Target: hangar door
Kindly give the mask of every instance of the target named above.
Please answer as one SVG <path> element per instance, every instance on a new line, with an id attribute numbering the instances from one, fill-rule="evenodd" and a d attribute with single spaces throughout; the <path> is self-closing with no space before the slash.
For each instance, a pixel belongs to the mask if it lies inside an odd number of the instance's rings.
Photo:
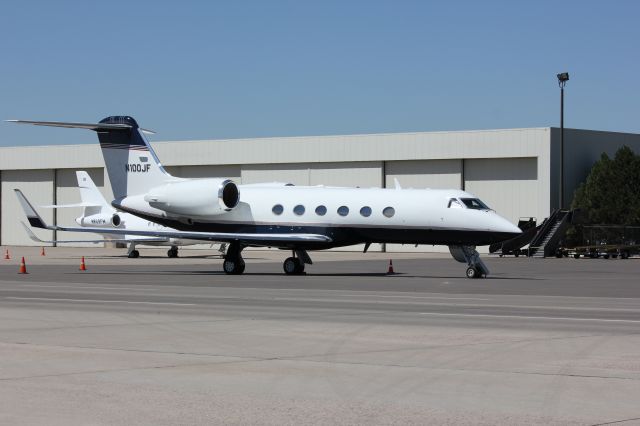
<path id="1" fill-rule="evenodd" d="M 409 188 L 422 189 L 426 188 L 439 189 L 459 189 L 461 185 L 461 177 L 462 161 L 457 159 L 451 160 L 422 160 L 400 161 L 389 161 L 385 163 L 386 187 L 390 188 L 394 187 L 394 182 L 396 178 L 403 188 Z"/>
<path id="2" fill-rule="evenodd" d="M 499 214 L 516 224 L 520 217 L 536 217 L 540 209 L 540 187 L 537 174 L 537 158 L 533 157 L 526 158 L 474 159 L 465 160 L 465 190 L 476 195 Z M 538 217 L 539 222 L 544 218 Z"/>
<path id="3" fill-rule="evenodd" d="M 314 185 L 362 187 L 381 187 L 382 181 L 382 162 L 346 162 L 342 163 L 310 163 L 242 165 L 242 184 L 269 182 L 275 181 L 289 183 L 296 185 Z"/>
<path id="4" fill-rule="evenodd" d="M 210 165 L 202 166 L 191 165 L 187 166 L 165 166 L 166 171 L 175 177 L 192 178 L 229 178 L 239 183 L 241 174 L 240 173 L 240 165 Z"/>
<path id="5" fill-rule="evenodd" d="M 20 222 L 27 222 L 26 218 L 14 193 L 14 188 L 21 189 L 41 215 L 46 222 L 53 223 L 53 209 L 43 209 L 38 207 L 42 205 L 50 205 L 54 203 L 54 170 L 7 170 L 1 172 L 1 207 L 0 233 L 2 245 L 43 245 L 40 243 L 36 243 L 29 239 Z M 42 239 L 50 241 L 53 237 L 53 231 L 37 229 L 33 231 Z"/>
<path id="6" fill-rule="evenodd" d="M 81 203 L 75 169 L 58 169 L 56 172 L 56 204 L 61 205 Z M 79 207 L 67 208 L 56 209 L 57 224 L 67 226 L 78 226 L 75 219 L 83 214 L 83 208 Z M 85 170 L 106 199 L 107 203 L 110 203 L 112 195 L 110 189 L 105 189 L 104 168 L 90 168 Z M 57 231 L 57 239 L 62 240 L 101 240 L 102 236 L 91 233 L 76 233 Z M 69 243 L 71 244 L 60 244 L 66 246 L 97 246 L 102 247 L 104 243 Z"/>

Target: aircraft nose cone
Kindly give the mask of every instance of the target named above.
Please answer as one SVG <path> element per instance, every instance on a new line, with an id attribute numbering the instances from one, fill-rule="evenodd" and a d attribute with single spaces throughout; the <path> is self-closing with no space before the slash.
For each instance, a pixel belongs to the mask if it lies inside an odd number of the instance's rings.
<path id="1" fill-rule="evenodd" d="M 510 233 L 514 237 L 522 233 L 522 230 L 515 225 L 505 219 L 504 222 L 502 232 Z"/>
<path id="2" fill-rule="evenodd" d="M 496 239 L 496 242 L 509 240 L 521 234 L 522 234 L 522 230 L 503 217 L 496 215 L 492 222 L 492 230 Z"/>
<path id="3" fill-rule="evenodd" d="M 75 217 L 75 221 L 78 225 L 82 225 L 82 219 L 81 217 L 77 217 L 76 219 Z"/>

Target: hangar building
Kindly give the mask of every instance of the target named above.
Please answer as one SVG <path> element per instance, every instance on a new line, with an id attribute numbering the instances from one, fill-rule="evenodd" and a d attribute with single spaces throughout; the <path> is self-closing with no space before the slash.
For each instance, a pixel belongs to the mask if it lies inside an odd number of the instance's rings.
<path id="1" fill-rule="evenodd" d="M 559 203 L 560 128 L 547 127 L 497 130 L 433 132 L 352 135 L 156 142 L 152 144 L 162 162 L 171 174 L 183 177 L 229 177 L 240 183 L 249 183 L 277 181 L 303 185 L 393 187 L 395 178 L 405 188 L 460 188 L 473 193 L 498 212 L 515 223 L 522 217 L 535 217 L 540 223 Z M 37 206 L 80 202 L 74 171 L 86 169 L 109 201 L 113 198 L 96 136 L 87 131 L 87 138 L 95 138 L 95 144 L 16 147 L 0 148 L 0 245 L 33 245 L 19 223 L 24 217 L 13 191 L 17 187 Z M 572 129 L 565 129 L 564 166 L 565 207 L 570 203 L 575 188 L 587 175 L 593 163 L 605 152 L 611 155 L 624 144 L 640 154 L 640 134 L 634 134 Z M 43 217 L 52 223 L 73 225 L 79 209 L 38 209 Z M 94 239 L 99 237 L 92 234 L 74 234 L 35 230 L 42 239 Z M 434 247 L 388 246 L 389 251 L 433 251 Z"/>

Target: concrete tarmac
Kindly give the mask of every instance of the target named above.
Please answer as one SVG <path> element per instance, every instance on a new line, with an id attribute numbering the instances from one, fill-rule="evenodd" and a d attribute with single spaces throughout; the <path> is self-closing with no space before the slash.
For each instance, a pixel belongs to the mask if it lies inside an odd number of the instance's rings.
<path id="1" fill-rule="evenodd" d="M 486 280 L 464 279 L 465 266 L 441 254 L 315 253 L 305 276 L 283 276 L 281 262 L 289 254 L 278 251 L 246 251 L 247 272 L 240 277 L 222 274 L 220 258 L 198 250 L 182 250 L 180 259 L 164 258 L 164 250 L 141 249 L 141 259 L 124 259 L 122 249 L 47 249 L 47 257 L 39 256 L 40 248 L 10 248 L 12 260 L 0 260 L 0 424 L 441 424 L 523 424 L 640 425 L 640 260 L 486 258 L 492 273 Z M 29 275 L 17 275 L 20 256 L 26 256 Z M 386 275 L 389 257 L 393 257 L 396 275 Z M 78 271 L 79 259 L 84 255 L 88 271 Z"/>

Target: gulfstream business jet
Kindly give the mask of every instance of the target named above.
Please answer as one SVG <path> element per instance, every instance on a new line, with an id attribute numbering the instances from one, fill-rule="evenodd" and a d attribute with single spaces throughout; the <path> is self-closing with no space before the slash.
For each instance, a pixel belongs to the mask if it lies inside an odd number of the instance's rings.
<path id="1" fill-rule="evenodd" d="M 129 116 L 110 116 L 97 123 L 76 123 L 9 120 L 19 123 L 47 126 L 90 129 L 97 133 L 115 198 L 111 204 L 117 209 L 174 229 L 132 232 L 109 229 L 47 225 L 18 190 L 18 196 L 32 226 L 65 231 L 93 232 L 207 240 L 229 243 L 222 268 L 228 274 L 242 274 L 246 268 L 241 252 L 248 246 L 275 247 L 292 251 L 293 255 L 284 261 L 283 268 L 286 275 L 303 273 L 306 264 L 313 263 L 307 251 L 360 244 L 365 244 L 365 252 L 371 243 L 390 243 L 447 245 L 454 259 L 467 264 L 466 276 L 470 278 L 486 276 L 489 272 L 474 247 L 507 240 L 521 233 L 520 229 L 488 207 L 472 194 L 459 190 L 356 188 L 270 184 L 238 185 L 230 179 L 211 178 L 201 179 L 187 179 L 175 177 L 166 172 L 136 121 Z"/>

